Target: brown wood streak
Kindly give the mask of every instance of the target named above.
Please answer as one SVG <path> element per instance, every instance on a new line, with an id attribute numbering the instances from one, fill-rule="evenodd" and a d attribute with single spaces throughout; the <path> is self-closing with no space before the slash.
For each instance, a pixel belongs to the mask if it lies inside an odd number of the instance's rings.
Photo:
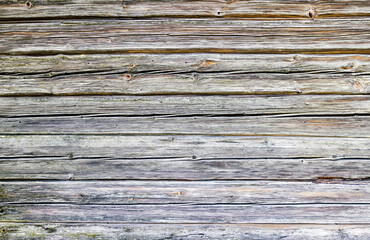
<path id="1" fill-rule="evenodd" d="M 315 18 L 330 17 L 357 16 L 369 16 L 369 11 L 370 7 L 369 2 L 365 0 L 349 1 L 344 0 L 326 1 L 289 1 L 279 0 L 275 1 L 265 0 L 243 1 L 224 0 L 190 1 L 175 0 L 169 1 L 162 0 L 160 1 L 140 1 L 96 0 L 92 5 L 88 0 L 80 1 L 40 0 L 34 3 L 29 7 L 25 6 L 25 1 L 7 1 L 0 5 L 0 19 L 6 20 L 17 19 L 48 18 L 75 18 L 98 17 L 128 17 L 132 18 L 155 17 L 218 17 L 269 18 L 273 17 L 282 18 L 290 18 L 294 17 L 305 18 L 309 18 L 308 9 L 315 9 L 316 14 Z"/>
<path id="2" fill-rule="evenodd" d="M 45 182 L 21 182 L 0 182 L 0 198 L 1 202 L 24 203 L 63 203 L 86 204 L 173 204 L 182 203 L 195 204 L 199 203 L 208 204 L 246 203 L 273 204 L 332 203 L 368 203 L 369 181 L 339 181 L 332 184 L 321 184 L 309 182 L 282 182 L 260 181 L 200 181 L 196 182 L 170 181 L 105 181 L 97 182 L 93 181 Z"/>
<path id="3" fill-rule="evenodd" d="M 0 50 L 3 54 L 18 55 L 46 55 L 67 53 L 71 54 L 90 53 L 100 53 L 163 52 L 167 53 L 202 52 L 235 53 L 308 53 L 369 53 L 370 45 L 366 38 L 369 27 L 369 21 L 367 17 L 362 19 L 323 19 L 319 21 L 303 20 L 276 21 L 268 20 L 254 20 L 248 21 L 232 20 L 183 19 L 168 20 L 164 19 L 146 20 L 104 20 L 78 21 L 44 21 L 32 23 L 6 24 L 0 25 Z"/>
<path id="4" fill-rule="evenodd" d="M 7 239 L 23 239 L 25 234 L 35 236 L 39 239 L 53 239 L 61 237 L 68 240 L 96 238 L 101 239 L 185 239 L 189 240 L 194 239 L 223 239 L 227 238 L 236 239 L 274 239 L 285 238 L 290 240 L 297 239 L 305 239 L 309 236 L 315 239 L 365 239 L 370 235 L 369 225 L 339 224 L 167 224 L 117 224 L 95 223 L 40 223 L 34 224 L 12 223 L 0 223 L 0 228 L 2 235 Z"/>
<path id="5" fill-rule="evenodd" d="M 88 55 L 66 56 L 33 57 L 25 56 L 0 56 L 0 85 L 0 96 L 48 95 L 123 94 L 138 94 L 142 95 L 163 94 L 363 94 L 370 93 L 370 78 L 367 74 L 370 70 L 370 58 L 366 55 L 279 55 L 199 54 L 172 54 L 168 55 L 156 54 L 145 55 L 141 54 L 130 54 L 126 55 Z"/>

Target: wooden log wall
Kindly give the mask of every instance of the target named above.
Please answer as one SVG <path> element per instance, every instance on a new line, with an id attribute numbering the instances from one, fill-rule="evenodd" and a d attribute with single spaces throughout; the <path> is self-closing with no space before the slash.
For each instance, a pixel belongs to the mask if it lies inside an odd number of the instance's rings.
<path id="1" fill-rule="evenodd" d="M 114 0 L 1 0 L 0 5 L 0 239 L 326 239 L 370 239 L 370 0 L 249 0 L 142 0 L 138 1 Z"/>

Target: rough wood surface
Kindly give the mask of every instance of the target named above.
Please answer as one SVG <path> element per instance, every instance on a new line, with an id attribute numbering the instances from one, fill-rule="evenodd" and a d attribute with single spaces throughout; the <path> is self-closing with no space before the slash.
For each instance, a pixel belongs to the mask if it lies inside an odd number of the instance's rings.
<path id="1" fill-rule="evenodd" d="M 145 135 L 205 135 L 242 136 L 304 136 L 359 137 L 370 137 L 370 120 L 367 116 L 321 117 L 310 117 L 306 116 L 296 117 L 260 116 L 228 117 L 230 116 L 212 117 L 203 116 L 187 117 L 176 116 L 170 117 L 162 116 L 150 117 L 132 117 L 110 116 L 96 117 L 88 116 L 22 117 L 0 118 L 0 134 L 62 134 L 79 135 L 83 134 L 106 135 L 132 135 L 136 134 Z"/>
<path id="2" fill-rule="evenodd" d="M 68 239 L 72 240 L 79 239 L 142 239 L 146 240 L 153 239 L 165 239 L 184 240 L 205 239 L 209 240 L 218 239 L 228 239 L 259 240 L 263 239 L 276 240 L 283 238 L 289 240 L 297 240 L 320 239 L 326 240 L 341 239 L 365 239 L 370 235 L 369 225 L 337 224 L 294 224 L 290 225 L 284 224 L 121 224 L 89 223 L 80 224 L 64 223 L 39 223 L 35 224 L 13 223 L 0 223 L 1 236 L 7 239 L 24 239 L 24 235 L 39 239 Z"/>
<path id="3" fill-rule="evenodd" d="M 239 180 L 260 180 L 264 179 L 277 180 L 316 180 L 321 181 L 343 179 L 369 179 L 369 159 L 343 159 L 339 156 L 334 155 L 327 159 L 313 158 L 297 158 L 291 159 L 287 158 L 281 159 L 277 158 L 255 159 L 200 159 L 195 155 L 183 158 L 155 159 L 109 159 L 98 157 L 91 159 L 70 159 L 76 157 L 65 149 L 65 157 L 34 157 L 30 152 L 30 157 L 2 159 L 0 168 L 1 178 L 7 180 L 83 180 L 164 180 L 214 180 L 221 179 L 226 180 L 230 179 Z"/>
<path id="4" fill-rule="evenodd" d="M 366 95 L 349 96 L 337 95 L 280 95 L 242 96 L 238 95 L 232 96 L 224 96 L 217 95 L 213 96 L 81 96 L 71 97 L 67 96 L 61 97 L 0 97 L 0 117 L 31 116 L 82 115 L 119 116 L 191 116 L 236 116 L 259 115 L 310 116 L 328 116 L 332 115 L 341 116 L 366 115 L 370 114 L 370 96 Z"/>
<path id="5" fill-rule="evenodd" d="M 287 74 L 291 73 L 322 74 L 342 74 L 349 73 L 358 76 L 367 74 L 370 70 L 370 55 L 360 54 L 316 54 L 312 55 L 304 54 L 237 54 L 199 53 L 167 54 L 147 54 L 112 54 L 66 55 L 44 56 L 8 56 L 0 55 L 0 63 L 1 75 L 11 76 L 38 77 L 51 78 L 66 75 L 90 74 L 93 76 L 97 74 L 130 73 L 134 74 L 145 73 L 218 73 L 228 72 L 236 74 L 249 73 L 276 73 Z"/>
<path id="6" fill-rule="evenodd" d="M 368 67 L 362 64 L 360 72 L 355 72 L 340 73 L 347 70 L 326 69 L 330 73 L 310 72 L 305 72 L 304 68 L 292 67 L 297 70 L 280 70 L 275 73 L 271 73 L 272 69 L 265 68 L 265 72 L 242 71 L 234 71 L 206 70 L 206 72 L 192 71 L 188 68 L 175 70 L 167 65 L 168 70 L 149 69 L 138 72 L 134 70 L 84 70 L 80 72 L 62 73 L 39 73 L 38 67 L 34 68 L 35 73 L 29 74 L 22 74 L 21 76 L 5 74 L 0 76 L 0 96 L 25 95 L 58 95 L 107 94 L 221 94 L 337 94 L 361 94 L 370 93 L 370 79 L 368 75 L 362 75 L 362 71 Z M 204 60 L 204 64 L 217 64 L 209 60 Z M 63 71 L 64 66 L 56 71 Z M 343 69 L 346 63 L 342 61 Z M 351 68 L 352 64 L 347 67 Z"/>
<path id="7" fill-rule="evenodd" d="M 359 94 L 370 93 L 370 76 L 356 76 L 352 74 L 337 74 L 333 75 L 323 74 L 316 74 L 312 75 L 304 74 L 239 74 L 238 73 L 207 73 L 203 74 L 193 73 L 189 73 L 167 74 L 163 73 L 149 74 L 144 73 L 134 74 L 92 74 L 69 76 L 63 76 L 42 78 L 21 76 L 17 77 L 10 76 L 0 77 L 0 81 L 2 85 L 0 91 L 0 96 L 25 95 L 49 95 L 116 94 L 215 94 L 319 94 L 327 93 L 328 94 Z"/>
<path id="8" fill-rule="evenodd" d="M 350 1 L 350 0 L 321 1 L 299 0 L 301 1 L 267 0 L 239 1 L 235 0 L 208 0 L 204 1 L 160 0 L 131 1 L 107 0 L 94 0 L 92 5 L 91 1 L 83 0 L 46 0 L 32 1 L 31 5 L 26 6 L 25 1 L 15 0 L 3 1 L 0 7 L 0 19 L 15 19 L 48 18 L 72 18 L 95 17 L 128 17 L 132 18 L 155 17 L 241 17 L 249 18 L 254 17 L 271 17 L 290 18 L 295 17 L 306 18 L 310 17 L 308 12 L 311 8 L 315 10 L 314 18 L 329 17 L 354 16 L 369 16 L 370 8 L 369 2 L 365 0 Z"/>
<path id="9" fill-rule="evenodd" d="M 107 55 L 47 56 L 41 57 L 19 56 L 0 56 L 0 95 L 24 95 L 121 94 L 227 94 L 235 93 L 246 94 L 286 93 L 295 94 L 321 94 L 325 93 L 346 94 L 360 94 L 369 93 L 369 78 L 367 74 L 370 70 L 370 58 L 366 55 L 252 55 L 230 54 L 130 54 L 126 55 Z"/>
<path id="10" fill-rule="evenodd" d="M 129 20 L 49 21 L 4 24 L 0 24 L 0 50 L 3 54 L 20 55 L 24 54 L 33 55 L 96 53 L 123 53 L 142 52 L 155 53 L 200 52 L 237 53 L 349 53 L 370 54 L 370 44 L 367 40 L 370 23 L 369 17 L 359 19 L 324 19 L 315 21 L 309 20 L 288 20 L 284 21 L 262 20 L 222 20 L 196 19 L 173 19 Z"/>
<path id="11" fill-rule="evenodd" d="M 242 239 L 360 239 L 370 239 L 370 201 L 370 121 L 370 56 L 370 4 L 368 0 L 298 1 L 268 0 L 208 0 L 204 1 L 160 0 L 123 1 L 113 0 L 7 0 L 0 3 L 0 239 Z"/>
<path id="12" fill-rule="evenodd" d="M 193 204 L 168 204 L 108 205 L 85 205 L 63 204 L 7 204 L 2 207 L 0 212 L 1 222 L 15 221 L 22 222 L 44 222 L 48 221 L 57 223 L 74 222 L 125 223 L 262 223 L 283 223 L 287 224 L 302 223 L 317 223 L 326 224 L 330 223 L 355 224 L 364 224 L 368 223 L 368 216 L 370 213 L 370 204 L 293 204 L 289 205 L 275 204 Z"/>
<path id="13" fill-rule="evenodd" d="M 280 182 L 258 181 L 199 181 L 195 182 L 171 181 L 102 181 L 34 182 L 0 182 L 0 198 L 1 202 L 24 203 L 63 203 L 86 204 L 174 204 L 182 203 L 195 204 L 199 203 L 210 204 L 230 203 L 280 204 L 325 203 L 368 203 L 370 181 L 335 181 L 331 184 L 322 179 L 322 183 L 302 182 Z"/>
<path id="14" fill-rule="evenodd" d="M 54 157 L 72 155 L 77 158 L 90 158 L 95 157 L 104 158 L 173 158 L 190 157 L 195 156 L 200 159 L 219 158 L 217 159 L 230 158 L 267 158 L 271 157 L 278 158 L 365 158 L 369 157 L 370 149 L 370 138 L 361 138 L 297 137 L 253 136 L 185 136 L 181 135 L 167 136 L 121 136 L 65 135 L 30 135 L 25 136 L 19 135 L 0 135 L 0 145 L 1 147 L 0 158 L 15 157 Z"/>

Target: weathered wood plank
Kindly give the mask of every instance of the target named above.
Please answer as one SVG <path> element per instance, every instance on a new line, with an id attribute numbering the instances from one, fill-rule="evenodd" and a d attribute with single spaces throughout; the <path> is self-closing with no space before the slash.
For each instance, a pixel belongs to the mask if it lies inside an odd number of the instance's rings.
<path id="1" fill-rule="evenodd" d="M 0 74 L 5 75 L 16 75 L 39 77 L 54 77 L 66 75 L 71 76 L 75 74 L 124 73 L 136 74 L 143 73 L 214 73 L 220 72 L 245 73 L 280 73 L 285 74 L 294 73 L 321 74 L 325 73 L 330 74 L 351 73 L 355 75 L 365 74 L 370 72 L 370 55 L 339 54 L 333 55 L 328 54 L 324 55 L 292 54 L 228 54 L 206 53 L 161 54 L 147 54 L 115 54 L 107 55 L 103 54 L 79 55 L 32 56 L 8 56 L 0 55 Z"/>
<path id="2" fill-rule="evenodd" d="M 324 184 L 308 182 L 280 182 L 258 181 L 202 181 L 198 182 L 170 181 L 115 181 L 41 182 L 25 182 L 0 182 L 0 201 L 12 203 L 64 203 L 87 204 L 169 204 L 186 203 L 191 204 L 248 203 L 271 204 L 324 203 L 369 203 L 370 187 L 370 181 L 340 181 L 333 184 Z"/>
<path id="3" fill-rule="evenodd" d="M 207 94 L 230 94 L 234 93 L 243 94 L 289 93 L 312 94 L 321 93 L 342 94 L 361 94 L 370 92 L 370 78 L 366 75 L 370 70 L 370 57 L 365 55 L 271 55 L 209 54 L 151 54 L 147 55 L 139 54 L 130 54 L 126 55 L 92 55 L 32 57 L 28 56 L 0 56 L 0 95 L 44 95 L 55 94 L 59 95 L 86 94 Z"/>
<path id="4" fill-rule="evenodd" d="M 246 115 L 280 114 L 289 115 L 343 115 L 370 114 L 370 96 L 366 95 L 357 96 L 325 95 L 321 95 L 259 96 L 252 96 L 247 95 L 243 96 L 109 96 L 61 97 L 0 97 L 0 117 L 31 116 L 80 115 L 92 115 L 151 116 L 160 116 L 169 115 L 173 116 L 184 115 L 198 116 L 231 115 L 235 116 Z"/>
<path id="5" fill-rule="evenodd" d="M 88 223 L 81 224 L 75 223 L 39 223 L 35 224 L 13 223 L 0 223 L 1 236 L 9 240 L 31 238 L 43 239 L 112 239 L 172 239 L 176 240 L 185 239 L 189 240 L 200 239 L 238 239 L 249 240 L 253 239 L 257 240 L 266 239 L 276 240 L 280 239 L 295 240 L 320 239 L 326 240 L 333 239 L 368 239 L 370 235 L 369 225 L 323 224 L 262 224 L 110 224 Z"/>
<path id="6" fill-rule="evenodd" d="M 351 74 L 337 74 L 333 75 L 323 74 L 316 74 L 314 75 L 306 74 L 240 74 L 230 73 L 214 73 L 200 74 L 196 73 L 174 74 L 132 74 L 128 73 L 124 74 L 93 74 L 55 77 L 51 78 L 19 77 L 0 76 L 0 96 L 41 95 L 72 95 L 91 94 L 96 95 L 100 94 L 104 95 L 111 94 L 138 94 L 142 95 L 151 94 L 303 94 L 361 94 L 370 93 L 370 76 L 354 76 Z"/>
<path id="7" fill-rule="evenodd" d="M 142 180 L 161 180 L 165 179 L 174 180 L 225 180 L 232 179 L 246 180 L 244 179 L 257 180 L 265 179 L 270 180 L 296 180 L 339 179 L 365 179 L 369 178 L 369 159 L 338 159 L 338 156 L 332 156 L 332 159 L 311 159 L 307 158 L 283 159 L 270 158 L 262 159 L 197 159 L 197 156 L 184 158 L 154 159 L 106 159 L 102 158 L 88 159 L 76 159 L 72 160 L 75 156 L 66 150 L 65 157 L 53 157 L 2 159 L 0 167 L 0 175 L 1 179 L 13 180 L 36 180 L 40 179 L 61 180 L 125 180 L 129 179 L 133 180 L 137 179 Z"/>
<path id="8" fill-rule="evenodd" d="M 370 22 L 368 18 L 360 19 L 324 19 L 316 21 L 309 20 L 288 20 L 284 21 L 262 20 L 252 20 L 248 21 L 236 20 L 182 19 L 118 20 L 62 21 L 54 21 L 0 25 L 0 51 L 4 54 L 13 54 L 46 55 L 66 53 L 72 54 L 87 53 L 94 53 L 147 52 L 151 53 L 186 52 L 251 53 L 360 53 L 369 54 L 370 44 L 368 38 Z"/>
<path id="9" fill-rule="evenodd" d="M 5 204 L 1 209 L 1 222 L 10 222 L 14 221 L 21 222 L 87 222 L 130 223 L 320 223 L 324 224 L 333 223 L 351 223 L 355 224 L 364 223 L 369 223 L 370 209 L 370 204 L 311 204 L 273 205 L 243 204 L 224 205 L 220 204 L 212 205 L 190 205 L 186 204 L 160 205 L 85 205 L 59 204 Z"/>
<path id="10" fill-rule="evenodd" d="M 214 1 L 183 1 L 179 0 L 171 1 L 150 1 L 152 0 L 141 1 L 95 0 L 94 2 L 83 0 L 64 1 L 56 0 L 48 0 L 30 1 L 31 5 L 25 5 L 25 1 L 15 0 L 3 2 L 0 6 L 0 19 L 20 19 L 43 18 L 70 18 L 93 17 L 200 17 L 258 17 L 309 17 L 308 10 L 312 9 L 316 10 L 312 17 L 368 16 L 370 9 L 369 1 L 364 0 L 350 1 L 346 0 L 324 1 L 313 1 L 305 0 L 301 1 L 267 0 L 239 1 L 218 0 Z"/>
<path id="11" fill-rule="evenodd" d="M 74 135 L 85 134 L 104 135 L 108 134 L 113 135 L 131 135 L 135 134 L 146 135 L 212 135 L 235 136 L 303 136 L 360 137 L 370 137 L 370 118 L 365 116 L 345 117 L 280 117 L 256 116 L 234 117 L 128 117 L 124 117 L 64 116 L 56 116 L 54 117 L 22 117 L 0 118 L 0 134 L 70 134 Z"/>
<path id="12" fill-rule="evenodd" d="M 201 159 L 216 158 L 321 158 L 334 158 L 332 156 L 348 158 L 367 158 L 370 154 L 370 138 L 362 138 L 296 137 L 250 136 L 185 136 L 181 135 L 167 136 L 107 136 L 64 135 L 0 135 L 0 145 L 1 147 L 0 158 L 13 157 L 34 157 L 65 156 L 72 154 L 77 158 L 101 157 L 112 158 L 164 158 L 189 157 L 196 156 Z"/>

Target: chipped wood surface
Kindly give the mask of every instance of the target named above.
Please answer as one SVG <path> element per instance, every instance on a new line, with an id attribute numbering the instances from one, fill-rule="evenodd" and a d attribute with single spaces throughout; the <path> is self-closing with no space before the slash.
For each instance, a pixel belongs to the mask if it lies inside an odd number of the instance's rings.
<path id="1" fill-rule="evenodd" d="M 370 4 L 366 0 L 300 1 L 264 0 L 240 1 L 218 0 L 213 1 L 151 0 L 136 1 L 36 0 L 23 1 L 9 0 L 0 2 L 0 239 L 295 239 L 369 239 L 370 209 L 369 176 L 370 145 L 369 48 Z"/>

